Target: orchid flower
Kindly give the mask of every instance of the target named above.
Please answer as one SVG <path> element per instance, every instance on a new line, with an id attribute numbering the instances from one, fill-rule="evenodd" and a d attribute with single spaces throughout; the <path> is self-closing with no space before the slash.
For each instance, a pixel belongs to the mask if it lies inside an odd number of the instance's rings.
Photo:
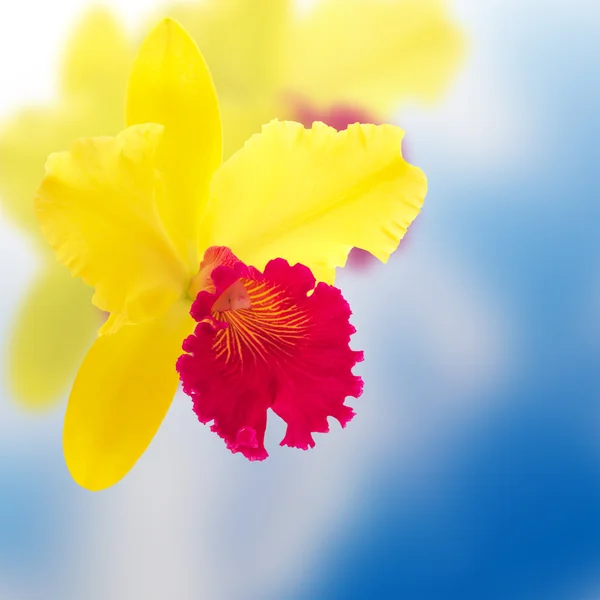
<path id="1" fill-rule="evenodd" d="M 313 433 L 326 433 L 330 415 L 345 425 L 355 413 L 345 403 L 347 396 L 359 397 L 363 383 L 351 370 L 362 354 L 350 348 L 350 308 L 334 284 L 336 267 L 342 266 L 352 246 L 361 246 L 385 262 L 421 208 L 427 185 L 423 173 L 401 158 L 402 129 L 388 125 L 354 125 L 341 132 L 317 122 L 310 130 L 297 123 L 272 121 L 223 164 L 219 106 L 208 67 L 192 39 L 177 22 L 166 18 L 145 39 L 132 67 L 126 101 L 126 129 L 116 136 L 78 139 L 68 151 L 50 155 L 35 204 L 37 218 L 59 261 L 94 289 L 94 306 L 110 314 L 78 371 L 68 401 L 63 436 L 66 463 L 76 483 L 95 491 L 115 484 L 130 470 L 157 432 L 181 380 L 199 419 L 225 440 L 228 448 L 256 461 L 267 457 L 264 440 L 268 408 L 288 423 L 282 444 L 305 449 L 314 445 Z"/>
<path id="2" fill-rule="evenodd" d="M 274 118 L 298 121 L 309 127 L 315 119 L 342 130 L 354 122 L 382 123 L 408 101 L 426 103 L 439 97 L 451 81 L 464 55 L 464 38 L 442 0 L 319 0 L 305 14 L 296 14 L 292 0 L 205 0 L 201 2 L 165 3 L 160 15 L 171 15 L 184 25 L 208 59 L 219 97 L 225 159 L 241 147 L 245 140 Z M 34 218 L 31 200 L 43 171 L 45 157 L 55 149 L 66 148 L 77 136 L 116 135 L 123 127 L 123 92 L 133 57 L 133 44 L 114 17 L 105 8 L 91 10 L 74 33 L 65 50 L 57 102 L 52 106 L 25 109 L 4 124 L 0 132 L 0 202 L 3 214 L 30 236 L 40 261 L 29 291 L 17 314 L 10 338 L 6 379 L 13 397 L 29 408 L 46 408 L 61 398 L 104 316 L 90 301 L 90 289 L 58 267 L 47 250 Z M 356 248 L 350 258 L 372 256 Z"/>

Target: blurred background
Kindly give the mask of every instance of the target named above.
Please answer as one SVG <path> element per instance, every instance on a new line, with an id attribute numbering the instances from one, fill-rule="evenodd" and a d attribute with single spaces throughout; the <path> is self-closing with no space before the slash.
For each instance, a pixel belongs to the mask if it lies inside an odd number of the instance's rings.
<path id="1" fill-rule="evenodd" d="M 284 1 L 217 0 L 171 4 L 140 0 L 104 2 L 22 0 L 0 6 L 0 434 L 0 599 L 197 600 L 360 599 L 595 600 L 600 598 L 600 430 L 598 359 L 600 348 L 599 148 L 600 128 L 600 4 L 595 0 L 520 2 L 513 0 L 318 0 L 298 3 L 284 15 Z M 154 22 L 163 15 L 177 16 L 190 29 L 212 69 L 223 107 L 228 154 L 270 118 L 320 119 L 340 128 L 356 120 L 397 123 L 407 130 L 404 153 L 427 173 L 430 189 L 423 212 L 385 267 L 356 252 L 337 278 L 354 311 L 354 347 L 365 349 L 365 394 L 353 403 L 358 414 L 344 431 L 334 425 L 309 453 L 277 447 L 284 428 L 272 418 L 267 435 L 270 458 L 259 465 L 227 452 L 220 439 L 196 421 L 186 396 L 178 394 L 162 429 L 133 471 L 116 487 L 93 495 L 72 483 L 62 458 L 61 429 L 69 383 L 101 317 L 88 306 L 89 292 L 58 269 L 40 241 L 28 202 L 43 173 L 46 153 L 65 148 L 79 135 L 115 134 L 122 126 L 121 100 L 133 49 Z"/>

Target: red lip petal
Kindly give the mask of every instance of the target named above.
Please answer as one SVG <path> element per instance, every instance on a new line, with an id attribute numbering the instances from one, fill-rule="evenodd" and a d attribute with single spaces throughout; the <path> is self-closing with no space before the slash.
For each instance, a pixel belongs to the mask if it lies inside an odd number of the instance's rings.
<path id="1" fill-rule="evenodd" d="M 195 332 L 185 340 L 183 348 L 186 353 L 179 358 L 177 365 L 185 392 L 192 397 L 194 409 L 201 423 L 213 422 L 211 429 L 223 438 L 231 452 L 240 452 L 251 460 L 262 460 L 268 456 L 264 443 L 268 409 L 272 408 L 289 426 L 281 444 L 304 449 L 314 446 L 313 434 L 329 431 L 328 416 L 335 417 L 344 427 L 355 413 L 344 403 L 347 396 L 359 397 L 362 392 L 362 379 L 352 374 L 353 366 L 364 358 L 362 354 L 349 348 L 350 335 L 356 330 L 349 322 L 350 308 L 337 288 L 321 283 L 316 286 L 314 277 L 308 268 L 299 264 L 291 266 L 283 259 L 270 260 L 262 274 L 219 249 L 222 263 L 211 272 L 215 291 L 200 291 L 190 312 L 198 323 Z M 214 309 L 224 306 L 220 297 L 237 282 L 243 284 L 250 301 L 250 308 L 220 311 Z"/>

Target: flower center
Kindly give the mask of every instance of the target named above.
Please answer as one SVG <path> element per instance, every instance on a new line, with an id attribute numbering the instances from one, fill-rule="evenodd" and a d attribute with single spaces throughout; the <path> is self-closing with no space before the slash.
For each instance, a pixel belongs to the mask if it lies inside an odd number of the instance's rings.
<path id="1" fill-rule="evenodd" d="M 216 289 L 212 276 L 215 268 L 220 267 L 228 267 L 232 261 L 230 251 L 225 252 L 220 248 L 211 248 L 207 252 L 196 276 L 192 278 L 187 294 L 190 299 L 195 300 L 199 293 L 205 291 L 211 293 L 215 293 Z M 252 306 L 249 294 L 241 280 L 237 280 L 223 291 L 214 303 L 212 307 L 213 311 L 221 312 L 229 310 L 248 309 Z"/>
<path id="2" fill-rule="evenodd" d="M 238 280 L 226 289 L 218 298 L 212 307 L 213 311 L 221 312 L 229 310 L 250 309 L 252 304 L 247 290 L 241 280 Z"/>

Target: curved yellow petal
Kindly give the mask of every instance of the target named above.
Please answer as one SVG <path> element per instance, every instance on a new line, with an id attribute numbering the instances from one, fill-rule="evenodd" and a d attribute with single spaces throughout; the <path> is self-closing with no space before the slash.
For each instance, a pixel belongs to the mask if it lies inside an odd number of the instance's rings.
<path id="1" fill-rule="evenodd" d="M 393 251 L 422 206 L 427 186 L 425 177 L 421 171 L 405 162 L 401 155 L 402 130 L 394 126 L 354 125 L 341 132 L 316 122 L 310 130 L 296 123 L 275 121 L 266 126 L 220 168 L 213 179 L 212 199 L 204 226 L 206 245 L 227 245 L 243 261 L 261 269 L 271 258 L 282 257 L 293 263 L 300 262 L 310 267 L 319 281 L 334 282 L 335 267 L 343 265 L 351 248 L 356 246 L 367 250 L 384 262 Z"/>
<path id="2" fill-rule="evenodd" d="M 119 21 L 107 8 L 98 6 L 88 10 L 78 26 L 74 29 L 63 54 L 63 64 L 61 72 L 61 88 L 64 97 L 82 94 L 95 95 L 98 110 L 103 110 L 103 102 L 107 101 L 117 104 L 122 108 L 127 80 L 134 54 L 133 49 Z"/>
<path id="3" fill-rule="evenodd" d="M 60 395 L 67 390 L 86 351 L 93 341 L 96 331 L 102 323 L 102 313 L 90 303 L 92 290 L 80 281 L 72 278 L 66 268 L 52 260 L 47 260 L 30 289 L 17 317 L 10 339 L 8 357 L 8 385 L 16 400 L 29 408 L 36 409 L 44 408 L 59 399 Z"/>
<path id="4" fill-rule="evenodd" d="M 464 52 L 464 40 L 460 31 L 450 18 L 443 2 L 439 0 L 322 0 L 303 18 L 298 20 L 288 39 L 286 69 L 288 87 L 306 96 L 316 104 L 346 103 L 359 105 L 385 114 L 407 99 L 431 100 L 444 89 L 460 63 Z"/>
<path id="5" fill-rule="evenodd" d="M 210 74 L 202 56 L 193 41 L 180 25 L 170 19 L 164 19 L 148 36 L 142 44 L 133 66 L 127 94 L 126 117 L 128 125 L 149 122 L 159 123 L 164 126 L 164 138 L 158 158 L 158 166 L 165 178 L 167 194 L 159 207 L 162 217 L 184 259 L 188 261 L 192 270 L 199 267 L 198 247 L 198 224 L 207 200 L 211 176 L 220 163 L 222 154 L 222 142 L 221 125 L 216 95 Z"/>
<path id="6" fill-rule="evenodd" d="M 110 320 L 116 326 L 126 322 L 139 322 L 158 315 L 185 293 L 190 273 L 176 252 L 161 222 L 157 206 L 162 201 L 163 185 L 156 167 L 156 152 L 161 139 L 162 127 L 155 124 L 130 127 L 115 138 L 81 139 L 74 143 L 70 151 L 51 155 L 46 164 L 46 175 L 36 197 L 36 213 L 44 234 L 61 262 L 69 267 L 74 276 L 79 276 L 96 290 L 93 301 L 100 309 L 120 315 L 117 321 Z"/>
<path id="7" fill-rule="evenodd" d="M 177 302 L 161 317 L 141 324 L 125 326 L 116 333 L 98 338 L 88 353 L 79 371 L 70 396 L 66 414 L 63 435 L 63 444 L 67 466 L 76 482 L 85 488 L 96 491 L 113 485 L 126 475 L 149 445 L 166 414 L 177 388 L 178 378 L 175 367 L 183 341 L 193 330 L 194 323 L 189 314 L 189 303 Z"/>

